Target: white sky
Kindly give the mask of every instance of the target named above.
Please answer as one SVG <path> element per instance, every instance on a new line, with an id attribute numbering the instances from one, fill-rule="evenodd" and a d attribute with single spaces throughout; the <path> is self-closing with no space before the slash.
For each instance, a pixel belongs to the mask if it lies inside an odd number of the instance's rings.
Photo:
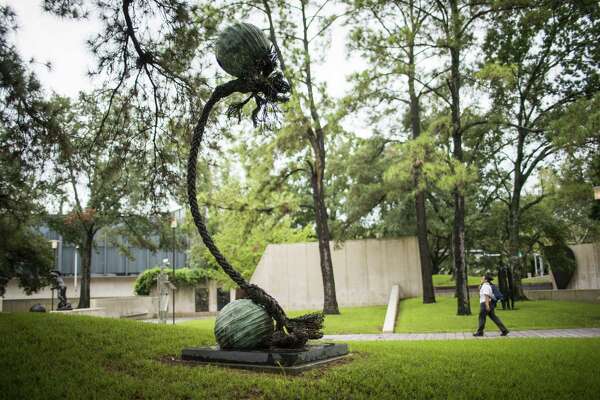
<path id="1" fill-rule="evenodd" d="M 92 17 L 88 20 L 75 21 L 48 14 L 43 11 L 40 0 L 0 0 L 0 3 L 7 4 L 16 12 L 19 29 L 15 38 L 16 47 L 25 61 L 33 58 L 39 63 L 52 62 L 52 70 L 48 71 L 42 64 L 36 64 L 32 66 L 43 85 L 61 95 L 76 96 L 79 91 L 91 88 L 92 82 L 85 76 L 95 61 L 86 44 L 86 40 L 92 38 L 101 28 L 100 23 Z M 330 46 L 325 57 L 325 63 L 315 67 L 315 76 L 322 77 L 327 80 L 329 93 L 337 98 L 341 96 L 351 87 L 345 78 L 362 64 L 356 56 L 348 60 L 345 48 L 346 30 L 337 24 L 332 30 Z"/>
<path id="2" fill-rule="evenodd" d="M 19 29 L 14 39 L 19 52 L 24 60 L 35 59 L 37 63 L 32 66 L 43 86 L 61 95 L 76 96 L 79 91 L 91 89 L 94 84 L 87 76 L 87 71 L 94 65 L 95 61 L 85 42 L 101 29 L 100 23 L 92 16 L 89 20 L 76 21 L 62 18 L 46 13 L 42 9 L 41 0 L 0 0 L 1 4 L 9 5 L 17 14 Z M 329 48 L 325 50 L 324 64 L 315 66 L 313 75 L 327 82 L 329 94 L 335 97 L 342 97 L 352 87 L 347 78 L 349 74 L 365 67 L 365 62 L 358 56 L 347 57 L 346 44 L 347 30 L 338 23 L 331 30 Z M 363 125 L 365 121 L 352 121 L 352 129 L 362 137 L 369 136 L 371 128 Z M 48 61 L 53 64 L 50 71 L 42 64 Z"/>
<path id="3" fill-rule="evenodd" d="M 87 77 L 87 73 L 96 63 L 85 42 L 101 30 L 101 25 L 93 14 L 88 20 L 75 20 L 59 17 L 43 11 L 41 0 L 0 0 L 0 4 L 8 5 L 16 12 L 19 29 L 13 39 L 23 60 L 36 60 L 30 66 L 36 73 L 44 88 L 64 96 L 76 97 L 80 91 L 92 90 L 96 83 Z M 346 48 L 346 29 L 336 23 L 331 31 L 329 46 L 324 57 L 324 64 L 314 66 L 314 75 L 327 81 L 330 96 L 341 97 L 352 87 L 347 80 L 347 76 L 365 64 L 361 59 L 355 56 L 348 60 Z M 85 201 L 87 196 L 82 185 L 81 195 Z M 50 62 L 52 66 L 50 70 L 43 64 Z M 178 208 L 173 204 L 170 208 Z M 369 135 L 364 131 L 362 135 Z"/>
<path id="4" fill-rule="evenodd" d="M 83 21 L 76 21 L 60 18 L 43 12 L 40 0 L 0 0 L 3 3 L 8 5 L 16 12 L 19 29 L 15 37 L 16 47 L 25 61 L 34 58 L 38 63 L 52 62 L 52 70 L 48 71 L 46 67 L 40 64 L 31 65 L 43 86 L 61 95 L 76 96 L 79 91 L 91 87 L 91 81 L 87 78 L 86 74 L 94 62 L 84 42 L 100 29 L 100 24 L 93 20 Z"/>

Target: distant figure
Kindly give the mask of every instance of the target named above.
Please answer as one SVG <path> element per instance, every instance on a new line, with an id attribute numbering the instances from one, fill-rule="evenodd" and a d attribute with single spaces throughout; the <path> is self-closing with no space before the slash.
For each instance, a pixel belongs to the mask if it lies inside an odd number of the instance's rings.
<path id="1" fill-rule="evenodd" d="M 496 316 L 494 311 L 496 300 L 491 283 L 493 280 L 492 274 L 487 273 L 481 277 L 480 292 L 480 301 L 479 324 L 478 330 L 472 336 L 484 336 L 484 331 L 487 315 L 497 325 L 501 332 L 501 336 L 506 336 L 509 332 L 500 319 Z"/>
<path id="2" fill-rule="evenodd" d="M 160 323 L 166 323 L 168 314 L 169 302 L 169 293 L 177 288 L 169 281 L 168 273 L 165 270 L 165 266 L 168 262 L 164 262 L 161 266 L 159 275 L 157 277 L 157 284 L 159 295 L 159 311 L 158 315 Z"/>
<path id="3" fill-rule="evenodd" d="M 58 311 L 72 310 L 71 304 L 67 302 L 66 291 L 67 289 L 63 279 L 60 271 L 54 269 L 50 274 L 53 280 L 52 290 L 57 290 L 57 295 L 59 302 L 57 308 Z"/>

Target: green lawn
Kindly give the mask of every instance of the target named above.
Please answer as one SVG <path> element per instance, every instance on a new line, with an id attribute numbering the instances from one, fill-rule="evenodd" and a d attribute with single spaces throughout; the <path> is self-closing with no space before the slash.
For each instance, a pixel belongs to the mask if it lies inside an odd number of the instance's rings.
<path id="1" fill-rule="evenodd" d="M 434 287 L 454 287 L 455 285 L 452 275 L 439 274 L 432 275 Z M 551 282 L 550 277 L 548 275 L 541 277 L 523 278 L 522 281 L 523 284 L 537 284 Z M 468 276 L 468 285 L 479 285 L 481 277 L 477 276 Z"/>
<path id="2" fill-rule="evenodd" d="M 529 284 L 536 284 L 551 283 L 551 279 L 549 275 L 545 275 L 540 277 L 540 276 L 528 278 L 524 278 L 522 279 L 522 283 L 526 285 Z"/>
<path id="3" fill-rule="evenodd" d="M 381 333 L 386 310 L 386 306 L 372 306 L 370 307 L 352 307 L 340 309 L 341 315 L 330 315 L 326 316 L 324 327 L 324 332 L 328 334 L 353 333 Z M 208 318 L 210 319 L 196 320 L 185 322 L 184 324 L 210 330 L 214 329 L 214 318 Z M 311 311 L 293 311 L 288 314 L 293 317 L 304 314 Z"/>
<path id="4" fill-rule="evenodd" d="M 439 274 L 432 275 L 434 287 L 455 287 L 455 282 L 452 275 Z M 479 285 L 481 277 L 477 276 L 468 276 L 468 285 Z"/>
<path id="5" fill-rule="evenodd" d="M 600 305 L 596 304 L 559 301 L 527 301 L 516 303 L 517 310 L 507 311 L 497 308 L 497 314 L 509 330 L 541 329 L 582 327 L 600 327 Z M 471 305 L 473 316 L 456 316 L 456 299 L 451 296 L 436 296 L 436 304 L 423 304 L 420 298 L 407 299 L 400 302 L 399 313 L 396 324 L 395 332 L 443 332 L 474 331 L 477 326 L 477 316 L 479 309 L 478 296 L 471 296 Z M 487 329 L 496 329 L 494 324 L 488 320 Z"/>
<path id="6" fill-rule="evenodd" d="M 527 301 L 517 303 L 517 310 L 505 311 L 500 308 L 496 312 L 510 330 L 563 328 L 584 327 L 600 327 L 600 305 L 596 304 L 559 301 Z M 403 333 L 410 332 L 467 332 L 477 328 L 478 296 L 472 296 L 471 301 L 473 316 L 456 316 L 456 301 L 451 295 L 438 295 L 436 304 L 423 304 L 420 298 L 401 300 L 395 331 Z M 326 315 L 324 330 L 325 334 L 364 333 L 381 333 L 386 310 L 386 306 L 375 306 L 371 307 L 362 307 L 342 308 L 340 315 Z M 182 324 L 212 332 L 214 325 L 214 317 L 205 319 L 188 321 Z M 289 316 L 297 316 L 309 311 L 292 311 Z M 493 323 L 487 328 L 495 329 Z"/>
<path id="7" fill-rule="evenodd" d="M 516 399 L 595 399 L 600 391 L 597 367 L 600 363 L 600 339 L 523 339 L 505 340 L 350 343 L 352 354 L 349 362 L 329 368 L 311 371 L 296 377 L 246 372 L 203 366 L 191 367 L 166 363 L 160 360 L 170 356 L 177 357 L 182 347 L 213 343 L 211 331 L 191 326 L 162 326 L 136 321 L 25 313 L 0 315 L 0 399 L 9 399 L 316 399 L 445 399 L 449 398 L 480 399 L 492 397 Z"/>

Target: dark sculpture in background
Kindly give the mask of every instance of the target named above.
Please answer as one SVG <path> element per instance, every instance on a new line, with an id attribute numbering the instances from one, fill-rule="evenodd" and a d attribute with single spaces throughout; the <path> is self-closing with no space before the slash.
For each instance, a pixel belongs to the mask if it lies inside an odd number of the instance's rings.
<path id="1" fill-rule="evenodd" d="M 216 87 L 204 106 L 200 119 L 194 129 L 188 162 L 187 173 L 188 198 L 194 222 L 204 243 L 225 273 L 241 288 L 256 307 L 244 300 L 236 300 L 222 310 L 224 314 L 219 318 L 215 327 L 217 339 L 222 348 L 237 349 L 255 346 L 260 347 L 303 348 L 308 340 L 321 338 L 324 315 L 320 313 L 309 314 L 296 318 L 289 318 L 276 300 L 261 288 L 246 281 L 238 271 L 233 268 L 219 250 L 208 232 L 197 202 L 196 183 L 196 174 L 198 153 L 208 119 L 213 107 L 220 101 L 235 93 L 245 93 L 250 95 L 242 102 L 230 106 L 227 115 L 241 119 L 243 105 L 253 99 L 256 105 L 251 115 L 253 123 L 266 122 L 268 109 L 276 109 L 278 103 L 287 102 L 291 88 L 278 67 L 278 56 L 270 41 L 258 27 L 246 23 L 236 23 L 221 32 L 216 42 L 216 55 L 218 63 L 224 70 L 237 78 Z M 270 330 L 265 321 L 265 316 L 270 322 L 275 321 L 275 328 Z M 240 337 L 240 332 L 245 332 L 246 338 Z"/>
<path id="2" fill-rule="evenodd" d="M 67 290 L 66 286 L 63 279 L 60 271 L 54 269 L 50 274 L 52 281 L 52 290 L 57 290 L 57 295 L 59 302 L 57 308 L 58 311 L 72 310 L 71 304 L 67 302 L 66 290 Z"/>
<path id="3" fill-rule="evenodd" d="M 501 302 L 502 307 L 504 310 L 509 309 L 509 310 L 514 309 L 514 304 L 515 300 L 514 295 L 513 279 L 512 272 L 509 266 L 500 266 L 498 270 L 498 279 L 499 289 L 503 296 L 503 300 Z"/>
<path id="4" fill-rule="evenodd" d="M 44 313 L 46 312 L 46 308 L 42 305 L 40 303 L 36 303 L 31 307 L 29 311 L 32 312 L 39 312 Z"/>

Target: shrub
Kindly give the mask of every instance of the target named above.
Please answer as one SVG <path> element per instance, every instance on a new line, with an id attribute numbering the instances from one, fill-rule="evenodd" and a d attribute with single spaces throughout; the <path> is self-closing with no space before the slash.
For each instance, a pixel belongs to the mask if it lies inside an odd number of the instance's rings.
<path id="1" fill-rule="evenodd" d="M 177 287 L 195 287 L 207 279 L 214 279 L 217 275 L 216 271 L 209 269 L 193 268 L 195 269 L 185 268 L 180 268 L 175 271 L 175 279 L 173 279 L 173 274 L 172 269 L 165 269 L 169 277 L 169 280 Z M 150 295 L 151 290 L 156 286 L 157 278 L 160 271 L 159 266 L 146 270 L 137 277 L 134 287 L 134 291 L 137 295 L 141 295 L 145 296 Z"/>

